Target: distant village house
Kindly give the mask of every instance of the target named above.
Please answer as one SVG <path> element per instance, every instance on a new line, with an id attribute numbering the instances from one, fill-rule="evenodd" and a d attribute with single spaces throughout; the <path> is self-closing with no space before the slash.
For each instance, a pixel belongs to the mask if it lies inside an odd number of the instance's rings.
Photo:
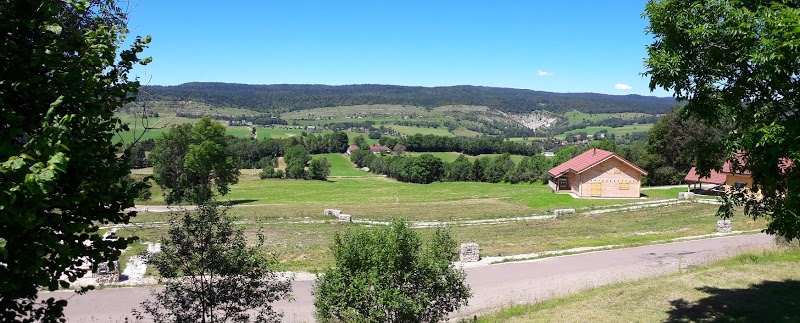
<path id="1" fill-rule="evenodd" d="M 579 197 L 631 198 L 636 198 L 640 197 L 641 176 L 648 174 L 642 168 L 609 151 L 593 148 L 549 170 L 549 186 L 554 192 L 565 193 L 571 193 Z"/>
<path id="2" fill-rule="evenodd" d="M 370 151 L 374 154 L 385 153 L 391 153 L 391 149 L 384 145 L 374 145 L 370 147 Z"/>

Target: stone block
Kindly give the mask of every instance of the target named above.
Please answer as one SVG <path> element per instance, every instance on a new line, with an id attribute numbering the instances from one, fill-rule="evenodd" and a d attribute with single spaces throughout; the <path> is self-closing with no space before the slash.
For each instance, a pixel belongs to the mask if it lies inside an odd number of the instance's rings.
<path id="1" fill-rule="evenodd" d="M 731 222 L 728 218 L 723 220 L 717 220 L 716 225 L 717 223 L 717 232 L 720 233 L 729 233 L 732 231 L 732 227 Z"/>
<path id="2" fill-rule="evenodd" d="M 679 192 L 678 197 L 678 199 L 692 199 L 695 197 L 695 193 L 691 192 Z"/>
<path id="3" fill-rule="evenodd" d="M 577 210 L 573 209 L 558 209 L 554 211 L 554 216 L 558 217 L 558 216 L 571 214 L 575 214 Z"/>
<path id="4" fill-rule="evenodd" d="M 352 222 L 352 215 L 346 214 L 338 214 L 337 216 L 339 221 L 342 222 Z"/>
<path id="5" fill-rule="evenodd" d="M 340 213 L 341 215 L 341 210 L 333 209 L 325 209 L 323 215 L 329 215 L 338 216 Z"/>
<path id="6" fill-rule="evenodd" d="M 480 260 L 479 244 L 475 243 L 462 243 L 460 246 L 460 262 L 475 262 Z"/>

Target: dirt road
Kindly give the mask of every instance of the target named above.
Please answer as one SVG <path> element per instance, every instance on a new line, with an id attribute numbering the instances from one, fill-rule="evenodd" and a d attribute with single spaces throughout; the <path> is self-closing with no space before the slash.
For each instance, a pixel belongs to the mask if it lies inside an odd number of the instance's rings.
<path id="1" fill-rule="evenodd" d="M 596 252 L 548 258 L 530 261 L 506 263 L 466 269 L 468 282 L 475 296 L 469 300 L 469 306 L 453 315 L 457 317 L 469 317 L 512 304 L 534 302 L 568 294 L 590 287 L 603 285 L 624 280 L 640 278 L 678 270 L 717 259 L 733 256 L 745 250 L 773 245 L 773 238 L 763 234 L 733 236 Z M 110 322 L 121 321 L 143 300 L 149 296 L 149 288 L 137 287 L 108 289 L 89 292 L 85 295 L 77 296 L 70 292 L 44 293 L 39 296 L 47 298 L 55 295 L 60 298 L 69 297 L 69 305 L 66 310 L 68 322 Z M 313 281 L 298 281 L 293 283 L 294 302 L 279 302 L 275 307 L 284 312 L 284 322 L 313 322 L 313 299 L 310 293 Z"/>

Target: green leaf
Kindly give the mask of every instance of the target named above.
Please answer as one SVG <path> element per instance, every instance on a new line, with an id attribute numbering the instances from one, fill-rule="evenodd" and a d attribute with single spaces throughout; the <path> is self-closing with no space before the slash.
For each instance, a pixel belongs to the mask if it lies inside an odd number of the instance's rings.
<path id="1" fill-rule="evenodd" d="M 55 101 L 50 104 L 50 108 L 52 109 L 57 107 L 60 106 L 63 101 L 64 97 L 63 95 L 61 96 L 59 96 Z M 53 111 L 48 111 L 48 115 L 49 114 Z"/>
<path id="2" fill-rule="evenodd" d="M 46 27 L 45 25 L 45 30 L 49 31 L 57 35 L 60 35 L 62 31 L 62 27 L 58 25 L 47 25 Z"/>

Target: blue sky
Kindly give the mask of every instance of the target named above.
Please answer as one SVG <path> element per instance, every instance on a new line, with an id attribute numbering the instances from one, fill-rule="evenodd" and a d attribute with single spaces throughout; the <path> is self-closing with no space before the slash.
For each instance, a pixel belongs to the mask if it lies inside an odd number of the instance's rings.
<path id="1" fill-rule="evenodd" d="M 647 79 L 641 76 L 647 46 L 653 39 L 643 33 L 647 22 L 641 16 L 646 0 L 597 1 L 227 1 L 137 0 L 131 14 L 132 35 L 151 35 L 153 40 L 146 54 L 153 57 L 153 63 L 136 71 L 144 82 L 153 85 L 171 85 L 194 81 L 209 81 L 257 84 L 388 84 L 426 86 L 471 85 L 506 87 L 558 92 L 588 92 L 669 96 L 663 91 L 650 92 Z"/>

